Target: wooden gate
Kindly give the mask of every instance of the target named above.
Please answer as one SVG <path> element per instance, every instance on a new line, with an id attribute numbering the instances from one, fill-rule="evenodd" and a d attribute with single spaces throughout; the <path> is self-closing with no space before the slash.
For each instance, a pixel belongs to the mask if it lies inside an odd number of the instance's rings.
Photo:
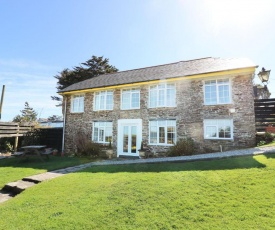
<path id="1" fill-rule="evenodd" d="M 254 102 L 255 115 L 256 127 L 257 132 L 264 132 L 269 125 L 271 125 L 275 126 L 275 98 L 270 98 L 272 99 L 255 99 Z"/>

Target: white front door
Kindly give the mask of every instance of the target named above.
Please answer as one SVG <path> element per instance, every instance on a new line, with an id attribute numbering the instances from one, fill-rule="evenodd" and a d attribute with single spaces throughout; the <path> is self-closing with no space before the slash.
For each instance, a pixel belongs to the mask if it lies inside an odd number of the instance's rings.
<path id="1" fill-rule="evenodd" d="M 117 146 L 118 156 L 122 155 L 127 156 L 139 156 L 139 154 L 138 150 L 140 147 L 142 139 L 142 120 L 140 119 L 120 119 L 122 120 L 118 120 L 118 141 Z"/>

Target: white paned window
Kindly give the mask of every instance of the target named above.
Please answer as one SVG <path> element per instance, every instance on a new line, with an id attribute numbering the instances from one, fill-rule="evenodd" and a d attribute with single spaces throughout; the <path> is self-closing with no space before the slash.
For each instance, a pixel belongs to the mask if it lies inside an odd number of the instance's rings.
<path id="1" fill-rule="evenodd" d="M 95 142 L 102 143 L 110 143 L 108 142 L 112 141 L 112 122 L 94 122 L 93 125 L 93 136 L 92 140 Z"/>
<path id="2" fill-rule="evenodd" d="M 121 108 L 122 110 L 133 109 L 139 109 L 140 107 L 140 90 L 138 89 L 123 89 L 121 95 Z"/>
<path id="3" fill-rule="evenodd" d="M 94 111 L 105 110 L 113 110 L 113 91 L 101 91 L 99 92 L 95 92 L 94 105 Z"/>
<path id="4" fill-rule="evenodd" d="M 204 88 L 204 97 L 205 105 L 225 104 L 231 103 L 230 88 L 230 84 L 229 79 L 220 79 L 218 80 L 211 80 L 205 81 Z"/>
<path id="5" fill-rule="evenodd" d="M 149 124 L 149 139 L 150 144 L 153 144 L 158 145 L 156 144 L 165 145 L 171 145 L 175 143 L 176 143 L 176 120 L 160 120 L 158 121 L 150 121 Z"/>
<path id="6" fill-rule="evenodd" d="M 208 119 L 204 120 L 204 138 L 207 139 L 232 139 L 233 137 L 233 121 L 230 119 Z"/>
<path id="7" fill-rule="evenodd" d="M 74 113 L 80 113 L 84 112 L 84 95 L 73 95 L 71 99 L 71 112 Z"/>
<path id="8" fill-rule="evenodd" d="M 161 84 L 150 86 L 149 93 L 149 106 L 150 108 L 163 107 L 175 107 L 176 105 L 176 91 L 175 84 L 169 84 L 163 83 Z"/>

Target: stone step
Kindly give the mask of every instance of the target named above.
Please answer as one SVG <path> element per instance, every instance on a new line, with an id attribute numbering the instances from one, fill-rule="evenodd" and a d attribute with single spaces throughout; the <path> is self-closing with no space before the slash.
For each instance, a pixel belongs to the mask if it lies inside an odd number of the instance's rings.
<path id="1" fill-rule="evenodd" d="M 19 181 L 9 183 L 4 186 L 3 191 L 8 192 L 15 193 L 13 194 L 18 194 L 25 190 L 26 189 L 31 187 L 35 185 L 35 183 L 21 180 Z"/>
<path id="2" fill-rule="evenodd" d="M 5 192 L 1 190 L 0 191 L 0 203 L 2 203 L 14 197 L 15 196 L 11 193 Z"/>
<path id="3" fill-rule="evenodd" d="M 57 177 L 63 176 L 64 174 L 57 173 L 51 172 L 47 172 L 45 173 L 44 173 L 36 175 L 23 178 L 22 180 L 27 182 L 31 182 L 36 184 L 47 180 L 53 179 Z"/>

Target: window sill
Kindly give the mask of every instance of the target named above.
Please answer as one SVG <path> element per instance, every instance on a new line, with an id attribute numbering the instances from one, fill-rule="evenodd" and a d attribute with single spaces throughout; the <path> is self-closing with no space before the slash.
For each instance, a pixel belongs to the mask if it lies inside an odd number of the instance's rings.
<path id="1" fill-rule="evenodd" d="M 150 143 L 147 145 L 158 146 L 169 146 L 169 147 L 174 145 L 175 144 L 170 144 L 156 143 Z"/>
<path id="2" fill-rule="evenodd" d="M 233 138 L 203 138 L 206 140 L 229 140 L 233 141 Z"/>
<path id="3" fill-rule="evenodd" d="M 231 105 L 234 103 L 230 102 L 229 103 L 225 103 L 211 104 L 204 104 L 204 106 L 211 106 L 224 105 Z"/>
<path id="4" fill-rule="evenodd" d="M 139 110 L 141 108 L 131 108 L 127 109 L 120 109 L 121 111 L 134 110 Z"/>

